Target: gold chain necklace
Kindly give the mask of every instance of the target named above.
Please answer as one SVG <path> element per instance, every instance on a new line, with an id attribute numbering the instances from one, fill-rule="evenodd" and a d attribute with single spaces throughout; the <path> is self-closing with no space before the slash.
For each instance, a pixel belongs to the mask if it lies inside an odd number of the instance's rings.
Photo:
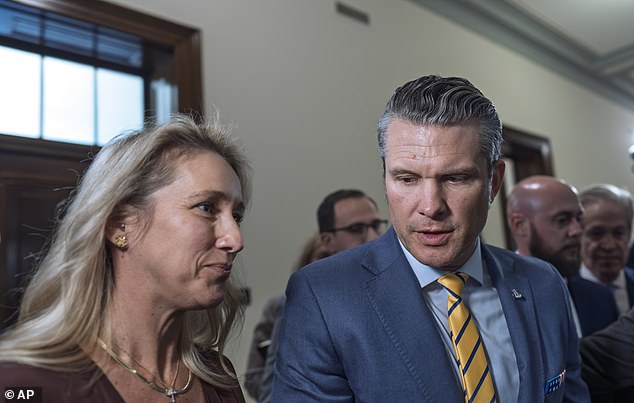
<path id="1" fill-rule="evenodd" d="M 170 403 L 176 403 L 176 396 L 186 393 L 192 385 L 192 374 L 191 370 L 188 370 L 188 378 L 186 383 L 183 388 L 178 389 L 174 388 L 179 369 L 180 361 L 177 364 L 177 370 L 173 381 L 170 387 L 166 386 L 159 377 L 159 383 L 162 385 L 157 385 L 155 382 L 144 377 L 139 371 L 123 361 L 101 338 L 97 338 L 98 345 L 119 365 L 140 379 L 144 383 L 156 391 L 166 395 L 170 399 Z M 148 372 L 152 373 L 149 371 L 139 363 L 136 363 Z"/>

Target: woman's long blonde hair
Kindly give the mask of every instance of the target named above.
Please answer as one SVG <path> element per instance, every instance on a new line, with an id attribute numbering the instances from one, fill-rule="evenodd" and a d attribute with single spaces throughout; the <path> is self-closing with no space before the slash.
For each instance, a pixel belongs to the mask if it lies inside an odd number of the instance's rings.
<path id="1" fill-rule="evenodd" d="M 242 152 L 226 131 L 214 121 L 198 125 L 192 117 L 177 114 L 168 123 L 132 133 L 118 136 L 100 151 L 85 173 L 57 225 L 48 250 L 39 264 L 23 296 L 18 322 L 0 336 L 0 360 L 64 371 L 87 369 L 92 363 L 81 346 L 95 346 L 98 335 L 109 331 L 107 310 L 110 304 L 114 285 L 110 252 L 106 237 L 106 229 L 109 222 L 125 216 L 130 210 L 147 211 L 151 208 L 149 195 L 172 182 L 175 162 L 181 157 L 204 151 L 214 151 L 227 161 L 239 177 L 245 202 L 249 199 L 248 165 Z M 222 356 L 228 336 L 234 325 L 242 323 L 243 313 L 237 288 L 228 281 L 224 301 L 217 307 L 185 313 L 180 337 L 182 357 L 186 365 L 204 381 L 220 387 L 232 387 L 238 384 Z M 219 351 L 221 359 L 221 368 L 211 368 L 205 364 L 204 354 L 214 350 Z"/>

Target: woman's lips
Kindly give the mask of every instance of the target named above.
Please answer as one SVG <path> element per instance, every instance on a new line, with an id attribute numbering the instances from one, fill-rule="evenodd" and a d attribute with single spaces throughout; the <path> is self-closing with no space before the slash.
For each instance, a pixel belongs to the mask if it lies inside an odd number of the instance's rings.
<path id="1" fill-rule="evenodd" d="M 214 264 L 210 264 L 203 266 L 209 268 L 217 272 L 222 275 L 229 275 L 231 272 L 232 266 L 229 264 L 223 264 L 218 263 Z"/>

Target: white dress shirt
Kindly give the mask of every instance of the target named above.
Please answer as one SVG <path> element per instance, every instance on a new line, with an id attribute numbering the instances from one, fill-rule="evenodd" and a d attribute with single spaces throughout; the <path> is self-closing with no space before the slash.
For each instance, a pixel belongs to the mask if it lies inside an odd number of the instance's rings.
<path id="1" fill-rule="evenodd" d="M 620 270 L 619 274 L 613 282 L 609 283 L 603 283 L 595 276 L 585 264 L 582 264 L 580 271 L 581 277 L 586 279 L 606 286 L 612 290 L 620 314 L 628 312 L 631 306 L 629 299 L 626 280 L 624 271 Z"/>

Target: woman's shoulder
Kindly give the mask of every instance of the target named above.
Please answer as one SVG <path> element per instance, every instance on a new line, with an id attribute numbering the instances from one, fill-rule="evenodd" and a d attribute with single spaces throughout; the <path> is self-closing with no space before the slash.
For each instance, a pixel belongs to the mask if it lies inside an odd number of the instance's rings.
<path id="1" fill-rule="evenodd" d="M 121 402 L 120 398 L 103 373 L 95 368 L 78 371 L 67 371 L 44 368 L 19 363 L 3 362 L 0 366 L 0 378 L 5 388 L 16 387 L 30 387 L 37 393 L 41 394 L 41 400 L 48 403 L 77 402 Z"/>
<path id="2" fill-rule="evenodd" d="M 0 365 L 0 377 L 5 385 L 16 385 L 49 386 L 59 386 L 65 381 L 72 379 L 73 373 L 60 371 L 23 364 L 11 362 L 2 362 Z"/>

